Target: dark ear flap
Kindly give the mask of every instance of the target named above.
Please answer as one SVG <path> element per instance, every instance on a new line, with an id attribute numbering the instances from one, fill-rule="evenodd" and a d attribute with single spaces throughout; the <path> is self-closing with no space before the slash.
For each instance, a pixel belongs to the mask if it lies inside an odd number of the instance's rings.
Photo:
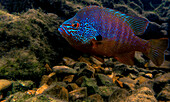
<path id="1" fill-rule="evenodd" d="M 102 41 L 102 36 L 99 34 L 100 35 L 96 36 L 97 41 Z"/>

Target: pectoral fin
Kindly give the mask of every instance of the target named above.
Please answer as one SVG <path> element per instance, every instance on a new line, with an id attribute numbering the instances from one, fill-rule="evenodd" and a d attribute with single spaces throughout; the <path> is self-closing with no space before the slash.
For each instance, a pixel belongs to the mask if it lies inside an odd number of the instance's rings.
<path id="1" fill-rule="evenodd" d="M 120 54 L 119 55 L 115 57 L 119 62 L 129 65 L 134 65 L 134 57 L 135 51 L 132 51 L 132 52 Z"/>

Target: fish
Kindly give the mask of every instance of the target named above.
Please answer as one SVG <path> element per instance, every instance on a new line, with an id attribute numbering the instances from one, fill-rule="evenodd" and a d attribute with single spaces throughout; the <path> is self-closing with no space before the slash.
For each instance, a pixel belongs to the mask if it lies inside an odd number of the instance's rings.
<path id="1" fill-rule="evenodd" d="M 99 56 L 103 56 L 112 57 L 116 59 L 120 62 L 129 65 L 134 65 L 134 57 L 135 51 L 137 51 L 141 52 L 149 58 L 156 66 L 160 66 L 163 63 L 164 59 L 164 51 L 167 49 L 168 45 L 168 38 L 153 39 L 147 40 L 138 37 L 137 35 L 140 35 L 144 33 L 148 26 L 150 21 L 143 17 L 139 17 L 128 15 L 119 11 L 113 9 L 101 7 L 99 6 L 95 6 L 91 5 L 93 6 L 88 6 L 81 9 L 77 12 L 75 16 L 65 21 L 58 29 L 58 30 L 63 37 L 68 41 L 68 43 L 76 49 L 81 51 L 85 53 L 89 53 L 97 57 Z"/>

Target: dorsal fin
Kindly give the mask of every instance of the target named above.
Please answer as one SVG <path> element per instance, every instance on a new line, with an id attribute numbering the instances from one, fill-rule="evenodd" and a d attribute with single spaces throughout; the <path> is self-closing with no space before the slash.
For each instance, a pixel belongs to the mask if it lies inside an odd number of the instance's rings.
<path id="1" fill-rule="evenodd" d="M 138 17 L 130 16 L 119 11 L 111 9 L 107 9 L 106 7 L 106 11 L 108 11 L 112 13 L 114 17 L 115 16 L 116 16 L 121 19 L 127 23 L 128 23 L 128 24 L 134 32 L 136 36 L 137 35 L 140 35 L 144 33 L 147 28 L 148 24 L 149 24 L 149 20 L 145 19 L 146 18 Z"/>
<path id="2" fill-rule="evenodd" d="M 149 21 L 146 19 L 139 17 L 133 17 L 129 16 L 125 19 L 127 19 L 127 23 L 128 22 L 130 26 L 133 30 L 135 34 L 136 35 L 140 35 L 144 33 L 147 28 L 149 24 Z"/>

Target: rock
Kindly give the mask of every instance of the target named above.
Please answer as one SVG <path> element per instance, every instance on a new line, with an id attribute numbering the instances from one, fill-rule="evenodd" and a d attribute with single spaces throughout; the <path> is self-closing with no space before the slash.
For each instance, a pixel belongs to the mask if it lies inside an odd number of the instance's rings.
<path id="1" fill-rule="evenodd" d="M 66 87 L 69 85 L 65 82 L 56 82 L 53 84 L 51 85 L 57 85 L 63 87 L 67 88 Z"/>
<path id="2" fill-rule="evenodd" d="M 75 75 L 67 75 L 69 76 L 65 76 L 63 80 L 65 82 L 72 82 Z"/>
<path id="3" fill-rule="evenodd" d="M 33 96 L 31 95 L 30 95 L 24 92 L 19 92 L 15 93 L 11 95 L 7 98 L 6 99 L 5 101 L 8 102 L 14 102 L 18 101 L 23 102 L 27 102 L 25 101 Z"/>
<path id="4" fill-rule="evenodd" d="M 68 84 L 67 88 L 69 92 L 79 88 L 79 86 L 75 83 L 71 83 L 69 84 Z"/>
<path id="5" fill-rule="evenodd" d="M 31 88 L 35 87 L 35 83 L 34 82 L 30 80 L 26 80 L 22 81 L 23 80 L 18 80 L 19 84 L 20 82 L 20 87 L 23 87 L 24 90 L 33 89 Z"/>
<path id="6" fill-rule="evenodd" d="M 146 77 L 152 79 L 153 77 L 154 76 L 150 73 L 148 73 L 144 75 Z"/>
<path id="7" fill-rule="evenodd" d="M 127 76 L 129 72 L 130 73 L 137 75 L 139 74 L 139 71 L 135 68 L 131 67 L 133 68 L 130 67 L 127 67 L 126 72 L 123 73 L 123 75 Z"/>
<path id="8" fill-rule="evenodd" d="M 99 66 L 94 66 L 93 68 L 95 69 L 95 73 L 105 73 L 105 69 L 103 67 Z"/>
<path id="9" fill-rule="evenodd" d="M 127 65 L 120 63 L 119 64 L 115 64 L 114 69 L 113 67 L 113 71 L 118 75 L 121 75 L 126 74 L 127 76 L 126 69 L 128 69 Z"/>
<path id="10" fill-rule="evenodd" d="M 112 68 L 110 67 L 106 67 L 104 70 L 104 74 L 107 75 L 112 73 Z"/>
<path id="11" fill-rule="evenodd" d="M 135 86 L 137 82 L 138 81 L 125 77 L 121 78 L 118 80 L 121 81 L 123 83 L 123 87 L 129 90 L 135 91 L 133 90 L 135 90 Z"/>
<path id="12" fill-rule="evenodd" d="M 109 97 L 109 101 L 107 102 L 125 102 L 127 96 L 128 97 L 130 94 L 127 90 L 119 88 L 120 87 L 115 87 L 115 88 L 112 93 Z"/>
<path id="13" fill-rule="evenodd" d="M 84 69 L 88 67 L 88 64 L 84 62 L 78 62 L 74 64 L 73 68 L 78 71 L 81 69 Z"/>
<path id="14" fill-rule="evenodd" d="M 93 67 L 89 66 L 85 67 L 87 68 L 83 68 L 78 71 L 78 77 L 83 76 L 85 76 L 89 78 L 94 77 L 95 69 Z"/>
<path id="15" fill-rule="evenodd" d="M 141 84 L 145 82 L 149 81 L 149 79 L 142 76 L 137 77 L 135 80 L 137 80 L 135 81 L 139 83 L 137 84 Z"/>
<path id="16" fill-rule="evenodd" d="M 85 78 L 88 78 L 86 76 L 82 76 L 80 77 L 75 81 L 78 86 L 82 86 L 81 85 L 83 82 Z"/>
<path id="17" fill-rule="evenodd" d="M 93 78 L 84 78 L 84 80 L 82 84 L 81 83 L 81 87 L 87 87 L 87 94 L 90 95 L 97 93 L 98 93 L 99 90 L 97 84 L 96 80 Z"/>
<path id="18" fill-rule="evenodd" d="M 102 96 L 104 100 L 108 100 L 109 96 L 113 93 L 113 89 L 112 88 L 114 87 L 101 86 L 99 86 L 100 93 L 98 93 Z"/>
<path id="19" fill-rule="evenodd" d="M 143 56 L 142 52 L 135 51 L 135 57 L 134 62 L 137 67 L 144 67 L 144 65 L 146 62 L 146 60 L 141 56 Z"/>
<path id="20" fill-rule="evenodd" d="M 170 84 L 166 84 L 166 85 L 157 96 L 157 99 L 160 101 L 170 101 Z"/>
<path id="21" fill-rule="evenodd" d="M 21 101 L 28 102 L 67 102 L 67 101 L 60 99 L 54 98 L 48 95 L 42 94 L 40 95 L 39 95 L 32 97 L 28 99 L 23 100 Z"/>
<path id="22" fill-rule="evenodd" d="M 94 94 L 89 96 L 88 95 L 88 100 L 91 102 L 104 102 L 102 97 L 98 94 Z"/>
<path id="23" fill-rule="evenodd" d="M 68 57 L 63 57 L 63 60 L 66 65 L 71 67 L 77 62 L 72 59 Z"/>
<path id="24" fill-rule="evenodd" d="M 51 85 L 53 81 L 54 80 L 47 75 L 43 75 L 41 80 L 40 85 L 41 86 L 44 84 Z"/>
<path id="25" fill-rule="evenodd" d="M 149 88 L 145 87 L 140 87 L 142 88 L 138 89 L 136 93 L 134 93 L 128 97 L 127 98 L 125 101 L 126 102 L 157 102 L 156 98 L 155 98 L 153 93 Z"/>
<path id="26" fill-rule="evenodd" d="M 144 76 L 145 74 L 145 72 L 139 72 L 139 76 Z"/>
<path id="27" fill-rule="evenodd" d="M 104 101 L 106 102 L 110 101 L 108 102 L 112 101 L 111 102 L 115 99 L 116 101 L 119 97 L 120 96 L 122 95 L 123 96 L 129 92 L 123 89 L 118 88 L 120 87 L 114 86 L 109 87 L 107 86 L 99 86 L 100 93 L 98 94 L 102 96 Z"/>
<path id="28" fill-rule="evenodd" d="M 114 61 L 111 59 L 109 59 L 105 61 L 104 64 L 106 67 L 110 67 L 113 68 L 114 66 Z"/>
<path id="29" fill-rule="evenodd" d="M 29 90 L 25 92 L 30 95 L 35 95 L 36 91 L 37 90 Z"/>
<path id="30" fill-rule="evenodd" d="M 148 69 L 144 69 L 144 68 L 136 68 L 140 72 L 140 75 L 146 74 L 145 73 L 152 73 L 152 71 Z M 141 73 L 142 72 L 142 74 Z M 144 72 L 144 73 L 143 73 Z"/>
<path id="31" fill-rule="evenodd" d="M 170 64 L 170 61 L 167 61 L 165 60 L 162 65 L 158 67 L 153 64 L 153 62 L 149 61 L 148 65 L 145 67 L 152 68 L 157 68 L 162 69 L 169 70 L 170 66 L 169 68 Z"/>
<path id="32" fill-rule="evenodd" d="M 136 79 L 137 77 L 137 76 L 131 73 L 130 72 L 128 77 L 132 79 Z"/>
<path id="33" fill-rule="evenodd" d="M 81 56 L 78 60 L 83 63 L 87 63 L 86 64 L 91 66 L 93 64 L 90 62 L 90 58 L 88 57 L 83 57 Z M 80 63 L 80 65 L 81 65 L 81 64 Z"/>
<path id="34" fill-rule="evenodd" d="M 113 86 L 114 85 L 113 82 L 112 78 L 109 77 L 103 74 L 97 74 L 96 76 L 97 84 L 100 86 Z"/>
<path id="35" fill-rule="evenodd" d="M 123 88 L 124 86 L 123 87 L 123 82 L 122 82 L 118 80 L 115 81 L 115 82 L 119 87 Z"/>
<path id="36" fill-rule="evenodd" d="M 158 94 L 166 85 L 167 84 L 170 82 L 170 72 L 169 72 L 167 73 L 166 73 L 156 78 L 155 78 L 154 82 L 154 86 L 153 87 L 154 91 Z"/>
<path id="37" fill-rule="evenodd" d="M 69 101 L 74 101 L 78 99 L 88 98 L 87 97 L 87 88 L 86 87 L 82 87 L 77 89 L 76 89 L 70 92 L 69 93 Z"/>
<path id="38" fill-rule="evenodd" d="M 36 90 L 35 95 L 37 95 L 42 94 L 45 90 L 49 88 L 50 87 L 46 84 L 44 84 Z"/>
<path id="39" fill-rule="evenodd" d="M 49 95 L 49 96 L 53 97 L 67 101 L 69 100 L 68 91 L 65 87 L 57 85 L 52 85 L 42 93 Z"/>
<path id="40" fill-rule="evenodd" d="M 52 72 L 52 71 L 51 67 L 47 64 L 46 63 L 45 67 L 47 71 L 48 72 Z"/>
<path id="41" fill-rule="evenodd" d="M 90 58 L 94 64 L 98 65 L 102 65 L 103 63 L 95 58 L 94 57 L 90 57 Z"/>
<path id="42" fill-rule="evenodd" d="M 4 79 L 0 79 L 0 92 L 1 92 L 6 89 L 10 87 L 12 84 L 12 82 L 8 80 Z"/>
<path id="43" fill-rule="evenodd" d="M 76 70 L 66 66 L 54 66 L 53 69 L 53 71 L 57 73 L 58 74 L 65 74 L 69 75 L 69 74 L 73 75 L 77 74 L 77 71 Z"/>

